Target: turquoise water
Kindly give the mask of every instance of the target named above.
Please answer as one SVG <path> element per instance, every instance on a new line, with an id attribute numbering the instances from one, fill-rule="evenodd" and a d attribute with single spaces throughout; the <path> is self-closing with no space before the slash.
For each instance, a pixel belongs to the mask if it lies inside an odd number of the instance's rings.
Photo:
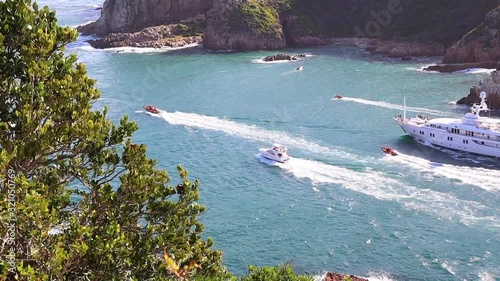
<path id="1" fill-rule="evenodd" d="M 431 116 L 459 116 L 467 110 L 452 105 L 486 74 L 459 73 L 455 74 L 424 73 L 418 69 L 439 60 L 435 58 L 404 62 L 369 56 L 360 48 L 332 46 L 317 48 L 285 50 L 290 53 L 306 53 L 309 57 L 294 63 L 258 63 L 259 59 L 276 52 L 212 53 L 198 47 L 164 52 L 145 52 L 129 49 L 106 51 L 91 49 L 81 38 L 68 49 L 77 53 L 103 94 L 95 108 L 109 107 L 109 118 L 117 120 L 126 113 L 141 126 L 133 141 L 147 144 L 149 156 L 157 159 L 160 167 L 170 171 L 174 182 L 178 180 L 174 168 L 180 163 L 189 170 L 191 178 L 201 181 L 201 202 L 209 209 L 202 218 L 208 235 L 214 238 L 217 248 L 223 250 L 226 264 L 234 274 L 244 274 L 248 264 L 273 265 L 291 261 L 297 272 L 318 275 L 325 271 L 339 271 L 368 277 L 372 280 L 493 280 L 500 277 L 500 186 L 498 182 L 500 165 L 499 160 L 421 146 L 405 135 L 392 119 L 400 111 L 405 95 L 412 114 L 421 113 Z M 97 18 L 99 13 L 93 9 L 99 2 L 85 0 L 76 5 L 68 1 L 44 1 L 57 10 L 61 24 L 75 26 Z M 287 164 L 271 164 L 257 155 L 260 148 L 270 147 L 274 142 L 286 145 L 292 158 Z M 160 117 L 144 113 L 143 104 L 153 104 L 164 111 Z M 397 157 L 387 156 L 379 150 L 382 145 L 392 146 L 401 153 Z M 340 100 L 331 99 L 336 93 L 345 96 Z M 304 67 L 303 71 L 293 71 L 298 64 Z"/>

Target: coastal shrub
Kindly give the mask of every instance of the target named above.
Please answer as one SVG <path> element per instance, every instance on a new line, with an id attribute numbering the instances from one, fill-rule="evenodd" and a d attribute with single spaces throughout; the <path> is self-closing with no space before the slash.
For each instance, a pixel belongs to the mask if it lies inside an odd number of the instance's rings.
<path id="1" fill-rule="evenodd" d="M 279 36 L 281 28 L 281 26 L 278 20 L 278 16 L 277 11 L 266 3 L 253 0 L 243 3 L 232 11 L 229 16 L 229 23 L 231 30 L 238 31 L 247 32 L 251 30 L 255 30 L 262 34 L 269 34 Z"/>
<path id="2" fill-rule="evenodd" d="M 186 37 L 191 36 L 196 36 L 201 35 L 203 34 L 203 30 L 206 26 L 206 20 L 203 16 L 203 18 L 193 18 L 179 22 L 175 27 L 175 34 L 178 35 Z"/>
<path id="3" fill-rule="evenodd" d="M 55 13 L 28 0 L 0 0 L 0 196 L 5 199 L 0 202 L 0 235 L 4 246 L 0 247 L 0 280 L 165 280 L 195 276 L 201 277 L 216 276 L 224 273 L 220 251 L 212 249 L 213 239 L 201 239 L 205 226 L 198 221 L 198 216 L 205 212 L 205 207 L 197 203 L 200 197 L 199 182 L 188 180 L 188 173 L 182 166 L 178 167 L 179 183 L 171 185 L 167 171 L 155 169 L 156 161 L 147 157 L 146 146 L 133 143 L 132 137 L 138 126 L 124 115 L 116 125 L 107 118 L 107 108 L 96 110 L 93 105 L 100 95 L 93 80 L 87 76 L 84 63 L 77 63 L 77 55 L 64 53 L 64 46 L 76 40 L 77 32 L 71 28 L 58 26 Z"/>
<path id="4" fill-rule="evenodd" d="M 241 277 L 240 281 L 312 281 L 314 277 L 302 275 L 296 275 L 293 271 L 293 269 L 289 263 L 282 265 L 274 267 L 258 267 L 250 265 L 248 269 L 248 276 Z"/>

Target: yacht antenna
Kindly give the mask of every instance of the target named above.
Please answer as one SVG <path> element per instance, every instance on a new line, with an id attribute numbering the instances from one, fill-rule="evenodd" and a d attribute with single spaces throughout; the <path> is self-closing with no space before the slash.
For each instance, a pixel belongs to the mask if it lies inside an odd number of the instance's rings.
<path id="1" fill-rule="evenodd" d="M 406 97 L 404 97 L 404 101 L 403 116 L 403 120 L 406 120 Z"/>

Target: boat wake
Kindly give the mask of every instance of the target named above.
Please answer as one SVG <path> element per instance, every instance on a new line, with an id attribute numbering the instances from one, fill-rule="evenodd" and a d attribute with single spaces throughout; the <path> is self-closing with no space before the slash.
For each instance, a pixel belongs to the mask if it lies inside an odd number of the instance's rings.
<path id="1" fill-rule="evenodd" d="M 362 157 L 344 151 L 339 148 L 332 148 L 323 146 L 311 141 L 280 131 L 268 130 L 254 125 L 250 125 L 239 123 L 229 120 L 222 119 L 215 117 L 191 113 L 175 112 L 171 113 L 166 111 L 160 110 L 160 114 L 152 116 L 160 117 L 172 125 L 180 125 L 225 133 L 232 136 L 257 141 L 271 143 L 279 143 L 288 147 L 292 147 L 311 152 L 335 157 L 337 159 L 342 159 L 355 160 L 359 162 L 364 162 L 375 161 L 367 157 Z"/>
<path id="2" fill-rule="evenodd" d="M 357 171 L 316 161 L 290 157 L 289 162 L 283 163 L 262 159 L 258 154 L 259 160 L 267 164 L 279 167 L 299 179 L 306 178 L 310 180 L 315 184 L 336 184 L 353 191 L 375 197 L 380 200 L 395 201 L 401 204 L 405 208 L 425 212 L 441 218 L 461 222 L 465 224 L 484 223 L 497 227 L 500 216 L 487 207 L 476 202 L 459 200 L 453 195 L 410 186 L 405 183 L 382 172 L 375 171 L 367 166 L 363 171 Z M 332 156 L 336 159 L 342 158 L 367 163 L 375 160 L 347 153 L 339 149 L 329 148 L 284 132 L 268 130 L 252 125 L 243 124 L 228 120 L 192 113 L 173 112 L 172 113 L 161 110 L 159 114 L 149 114 L 152 116 L 161 118 L 170 124 L 215 131 L 241 138 L 270 143 L 280 143 L 286 146 L 298 148 L 315 153 Z"/>
<path id="3" fill-rule="evenodd" d="M 335 184 L 356 192 L 374 197 L 379 200 L 396 202 L 401 204 L 404 208 L 429 214 L 445 220 L 450 220 L 454 222 L 460 222 L 466 225 L 477 224 L 486 224 L 492 227 L 499 227 L 497 222 L 500 218 L 500 214 L 494 210 L 477 202 L 461 200 L 450 194 L 411 186 L 395 178 L 390 177 L 382 172 L 375 171 L 369 168 L 365 168 L 364 171 L 355 171 L 345 168 L 316 161 L 297 158 L 291 158 L 287 163 L 279 163 L 275 162 L 270 165 L 281 167 L 284 171 L 300 179 L 306 178 L 310 180 L 315 184 Z"/>
<path id="4" fill-rule="evenodd" d="M 500 190 L 500 184 L 497 182 L 500 177 L 500 171 L 496 170 L 477 167 L 461 166 L 457 166 L 449 164 L 445 164 L 437 162 L 433 162 L 419 157 L 407 155 L 399 153 L 397 157 L 386 157 L 385 159 L 409 166 L 419 171 L 431 173 L 435 175 L 442 176 L 451 179 L 459 180 L 461 183 L 475 186 L 488 191 L 496 191 Z"/>
<path id="5" fill-rule="evenodd" d="M 347 101 L 354 102 L 362 104 L 375 106 L 403 111 L 404 107 L 401 105 L 393 104 L 381 101 L 375 101 L 367 100 L 359 98 L 343 97 L 340 99 L 334 97 L 330 100 L 343 101 Z M 427 114 L 440 116 L 453 115 L 452 113 L 429 109 L 416 107 L 408 107 L 407 105 L 406 110 L 410 112 L 423 113 Z"/>

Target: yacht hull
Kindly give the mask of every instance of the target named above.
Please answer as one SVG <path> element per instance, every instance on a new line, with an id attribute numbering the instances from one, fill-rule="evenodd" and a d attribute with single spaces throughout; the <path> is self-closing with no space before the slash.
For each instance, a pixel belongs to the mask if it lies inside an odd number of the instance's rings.
<path id="1" fill-rule="evenodd" d="M 396 120 L 406 134 L 412 136 L 416 141 L 426 145 L 430 145 L 437 146 L 449 149 L 467 152 L 475 154 L 493 157 L 500 157 L 500 146 L 499 137 L 495 135 L 490 136 L 490 138 L 482 137 L 473 137 L 469 135 L 460 134 L 461 131 L 468 132 L 463 129 L 457 129 L 456 133 L 451 133 L 449 128 L 438 128 L 424 125 L 427 123 L 423 122 L 421 124 L 408 122 L 401 120 Z"/>

